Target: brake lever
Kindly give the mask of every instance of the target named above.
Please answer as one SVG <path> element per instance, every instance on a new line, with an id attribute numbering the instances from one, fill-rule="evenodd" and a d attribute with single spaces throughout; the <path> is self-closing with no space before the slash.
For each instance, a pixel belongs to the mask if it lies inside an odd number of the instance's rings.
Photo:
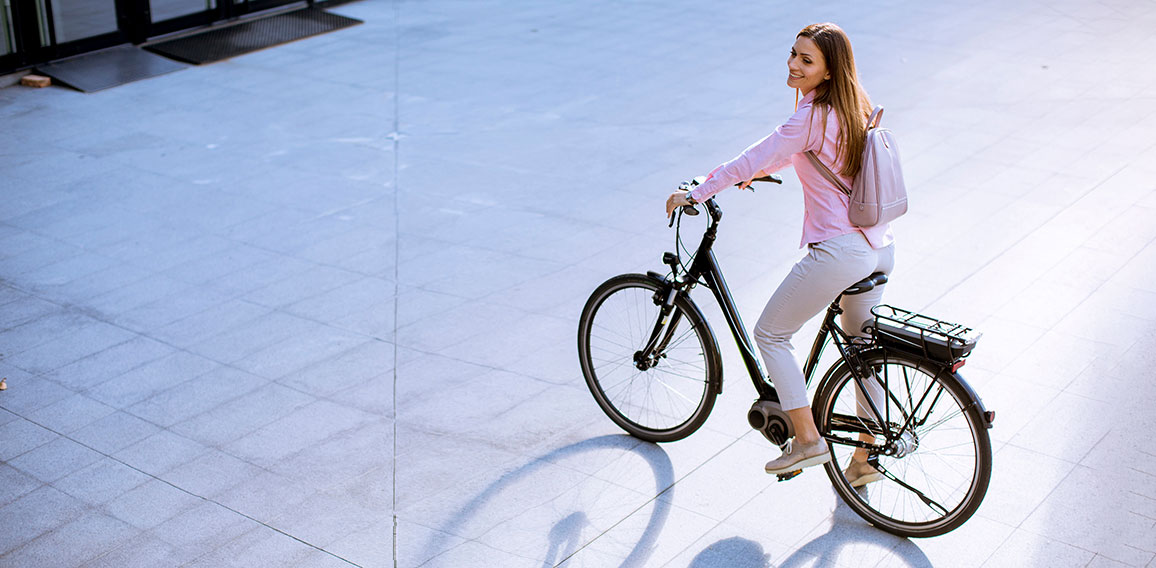
<path id="1" fill-rule="evenodd" d="M 699 211 L 692 205 L 685 205 L 677 208 L 676 212 L 671 215 L 669 219 L 668 228 L 672 228 L 675 222 L 675 218 L 676 214 L 685 214 L 691 216 L 695 216 L 699 214 Z"/>
<path id="2" fill-rule="evenodd" d="M 742 189 L 747 189 L 754 192 L 755 187 L 752 185 L 756 182 L 767 182 L 779 184 L 783 183 L 782 178 L 776 174 L 772 174 L 765 176 L 751 179 L 747 186 Z M 735 184 L 735 187 L 739 187 L 743 184 Z"/>

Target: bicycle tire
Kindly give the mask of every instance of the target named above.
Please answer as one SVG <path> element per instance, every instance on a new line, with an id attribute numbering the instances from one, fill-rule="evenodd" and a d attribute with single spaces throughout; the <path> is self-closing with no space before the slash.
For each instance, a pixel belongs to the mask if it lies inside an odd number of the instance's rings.
<path id="1" fill-rule="evenodd" d="M 874 370 L 873 379 L 888 385 L 887 407 L 875 402 L 886 423 L 867 417 L 874 416 L 862 393 L 845 361 L 830 370 L 821 383 L 813 406 L 817 425 L 829 444 L 833 459 L 824 467 L 836 491 L 849 507 L 875 527 L 899 536 L 921 538 L 942 535 L 959 527 L 975 513 L 985 496 L 990 480 L 992 457 L 990 439 L 979 405 L 961 377 L 940 364 L 930 363 L 907 354 L 880 350 L 862 355 L 865 367 Z M 863 429 L 899 431 L 910 421 L 911 429 L 900 441 L 901 455 L 878 454 L 879 464 L 899 481 L 887 476 L 857 488 L 851 486 L 844 473 L 856 448 L 846 440 L 873 439 Z M 870 399 L 882 398 L 881 393 Z"/>
<path id="2" fill-rule="evenodd" d="M 638 274 L 625 274 L 611 278 L 595 289 L 585 305 L 579 322 L 578 341 L 579 358 L 586 383 L 599 406 L 619 426 L 633 436 L 650 442 L 668 442 L 685 438 L 700 428 L 711 412 L 721 383 L 721 361 L 715 337 L 698 307 L 683 294 L 676 299 L 672 325 L 676 325 L 661 359 L 653 368 L 641 370 L 635 365 L 634 356 L 647 343 L 658 316 L 664 283 L 656 278 Z"/>

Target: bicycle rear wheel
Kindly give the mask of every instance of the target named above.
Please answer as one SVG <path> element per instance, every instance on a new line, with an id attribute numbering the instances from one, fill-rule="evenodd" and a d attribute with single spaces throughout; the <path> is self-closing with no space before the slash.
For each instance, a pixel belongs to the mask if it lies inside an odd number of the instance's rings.
<path id="1" fill-rule="evenodd" d="M 703 424 L 713 407 L 721 377 L 721 363 L 715 338 L 698 308 L 685 296 L 678 297 L 667 329 L 659 345 L 654 366 L 639 365 L 635 357 L 649 340 L 659 316 L 663 296 L 661 280 L 638 274 L 627 274 L 612 278 L 597 288 L 586 303 L 579 323 L 578 344 L 581 365 L 587 384 L 600 407 L 618 425 L 633 436 L 652 442 L 664 442 L 682 439 L 695 431 Z"/>
<path id="2" fill-rule="evenodd" d="M 872 377 L 859 384 L 846 362 L 833 369 L 825 377 L 815 401 L 816 422 L 829 443 L 833 458 L 826 466 L 827 473 L 842 499 L 865 520 L 887 532 L 906 537 L 928 537 L 944 534 L 962 525 L 977 510 L 988 488 L 991 469 L 991 446 L 986 424 L 970 392 L 951 371 L 902 354 L 881 352 L 864 358 L 865 366 L 872 370 Z M 859 452 L 859 461 L 869 454 L 877 461 L 882 478 L 855 488 L 848 481 L 845 473 L 855 457 L 857 442 L 869 442 L 874 449 Z"/>

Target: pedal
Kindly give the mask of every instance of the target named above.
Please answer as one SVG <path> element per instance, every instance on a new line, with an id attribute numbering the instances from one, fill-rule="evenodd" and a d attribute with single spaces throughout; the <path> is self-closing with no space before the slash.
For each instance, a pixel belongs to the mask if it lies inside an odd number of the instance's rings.
<path id="1" fill-rule="evenodd" d="M 778 481 L 780 482 L 787 481 L 801 474 L 803 470 L 799 469 L 801 470 L 797 470 L 785 473 L 777 474 Z"/>

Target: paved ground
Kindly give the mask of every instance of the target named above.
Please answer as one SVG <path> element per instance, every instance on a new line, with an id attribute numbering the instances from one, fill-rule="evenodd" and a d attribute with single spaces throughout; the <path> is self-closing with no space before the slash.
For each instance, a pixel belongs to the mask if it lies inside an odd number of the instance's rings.
<path id="1" fill-rule="evenodd" d="M 388 1 L 364 0 L 334 9 L 366 24 L 293 44 L 88 95 L 64 89 L 0 89 L 0 372 L 9 386 L 0 396 L 0 566 L 728 566 L 1156 566 L 1156 443 L 1145 432 L 1156 429 L 1156 134 L 1156 4 L 1145 0 L 829 3 Z M 655 447 L 624 436 L 600 413 L 583 385 L 573 345 L 578 311 L 595 284 L 616 273 L 656 268 L 671 238 L 660 211 L 667 190 L 738 152 L 790 112 L 794 95 L 784 87 L 786 51 L 799 27 L 823 19 L 840 22 L 853 36 L 864 81 L 903 143 L 913 211 L 898 224 L 899 266 L 887 301 L 980 326 L 987 334 L 965 371 L 997 418 L 994 478 L 985 504 L 966 526 L 943 537 L 908 542 L 870 528 L 840 504 L 818 470 L 780 485 L 761 472 L 773 451 L 743 420 L 752 396 L 732 346 L 724 351 L 730 382 L 706 428 L 684 441 Z M 783 187 L 720 197 L 727 214 L 717 249 L 741 308 L 750 320 L 796 257 L 801 210 L 797 181 Z"/>

